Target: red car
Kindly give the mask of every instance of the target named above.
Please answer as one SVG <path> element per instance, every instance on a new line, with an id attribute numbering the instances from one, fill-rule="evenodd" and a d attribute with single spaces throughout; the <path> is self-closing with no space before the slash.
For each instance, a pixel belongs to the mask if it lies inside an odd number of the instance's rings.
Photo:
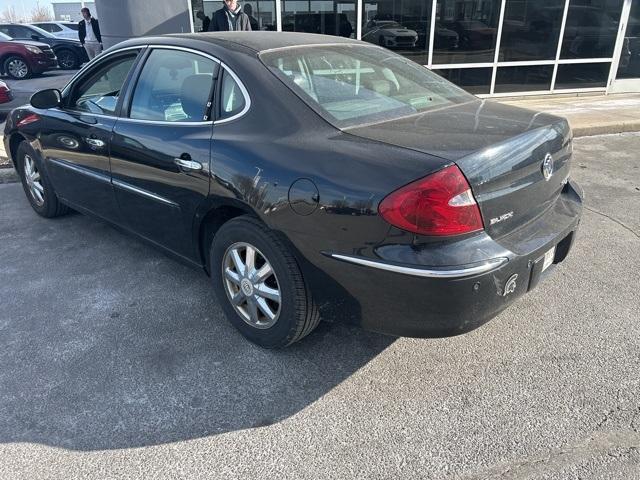
<path id="1" fill-rule="evenodd" d="M 42 73 L 53 68 L 57 67 L 57 59 L 51 47 L 45 44 L 39 42 L 24 40 L 16 41 L 4 34 L 0 33 L 0 73 L 5 74 L 14 79 L 24 79 L 36 74 Z"/>
<path id="2" fill-rule="evenodd" d="M 0 80 L 0 104 L 2 104 L 10 102 L 13 98 L 11 90 L 7 84 Z"/>

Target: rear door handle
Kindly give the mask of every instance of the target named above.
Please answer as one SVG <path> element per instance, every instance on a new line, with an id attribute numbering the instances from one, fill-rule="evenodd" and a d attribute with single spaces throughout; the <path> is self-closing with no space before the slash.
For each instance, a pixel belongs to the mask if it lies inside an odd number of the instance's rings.
<path id="1" fill-rule="evenodd" d="M 180 158 L 175 158 L 174 160 L 175 164 L 179 166 L 181 169 L 185 170 L 194 171 L 198 171 L 202 170 L 202 164 L 198 162 L 186 159 Z"/>
<path id="2" fill-rule="evenodd" d="M 95 138 L 85 138 L 86 143 L 92 146 L 92 147 L 101 148 L 105 146 L 105 142 L 103 140 Z"/>

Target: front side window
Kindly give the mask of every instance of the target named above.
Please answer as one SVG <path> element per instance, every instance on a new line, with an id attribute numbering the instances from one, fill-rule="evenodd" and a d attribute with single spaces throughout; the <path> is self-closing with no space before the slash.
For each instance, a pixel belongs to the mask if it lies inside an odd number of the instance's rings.
<path id="1" fill-rule="evenodd" d="M 99 114 L 114 115 L 120 93 L 129 72 L 134 64 L 137 54 L 133 53 L 109 62 L 105 65 L 98 66 L 95 70 L 91 71 L 85 79 L 74 90 L 69 107 L 74 110 Z"/>
<path id="2" fill-rule="evenodd" d="M 209 99 L 212 92 L 214 81 L 217 75 L 218 64 L 211 59 L 192 53 L 178 50 L 158 49 L 151 52 L 141 72 L 134 91 L 129 116 L 134 119 L 171 122 L 176 121 L 196 122 L 206 120 L 208 116 Z"/>
<path id="3" fill-rule="evenodd" d="M 472 96 L 425 68 L 401 56 L 379 48 L 363 46 L 316 46 L 275 51 L 260 55 L 263 62 L 297 94 L 329 122 L 340 128 L 375 122 L 386 121 L 441 107 L 473 100 Z"/>
<path id="4" fill-rule="evenodd" d="M 223 75 L 220 99 L 220 113 L 219 118 L 222 119 L 236 115 L 244 109 L 246 102 L 242 92 L 238 84 L 230 74 L 226 70 Z"/>
<path id="5" fill-rule="evenodd" d="M 37 35 L 37 32 L 33 31 L 30 29 L 22 26 L 16 25 L 12 25 L 11 28 L 13 35 L 9 34 L 17 39 L 31 39 L 32 35 Z"/>

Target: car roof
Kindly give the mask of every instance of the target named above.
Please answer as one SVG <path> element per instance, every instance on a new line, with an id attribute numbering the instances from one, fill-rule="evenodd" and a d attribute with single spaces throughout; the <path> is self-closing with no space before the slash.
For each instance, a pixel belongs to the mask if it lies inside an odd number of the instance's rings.
<path id="1" fill-rule="evenodd" d="M 163 35 L 161 38 L 167 39 L 172 38 L 180 38 L 188 40 L 196 40 L 224 46 L 225 44 L 232 43 L 238 44 L 257 52 L 279 48 L 304 46 L 309 45 L 334 44 L 361 44 L 362 42 L 355 40 L 337 36 L 290 32 L 258 31 L 251 32 L 210 32 L 190 34 L 177 34 Z M 128 45 L 149 43 L 143 37 L 132 41 L 127 42 Z"/>

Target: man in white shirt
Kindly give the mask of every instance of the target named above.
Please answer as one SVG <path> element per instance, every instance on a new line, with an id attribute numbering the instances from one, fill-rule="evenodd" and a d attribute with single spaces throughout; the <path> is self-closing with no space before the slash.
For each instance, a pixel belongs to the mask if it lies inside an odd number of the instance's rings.
<path id="1" fill-rule="evenodd" d="M 80 10 L 83 18 L 79 23 L 78 37 L 81 43 L 84 47 L 90 61 L 102 52 L 102 43 L 100 30 L 98 20 L 92 17 L 89 9 L 85 7 Z"/>

